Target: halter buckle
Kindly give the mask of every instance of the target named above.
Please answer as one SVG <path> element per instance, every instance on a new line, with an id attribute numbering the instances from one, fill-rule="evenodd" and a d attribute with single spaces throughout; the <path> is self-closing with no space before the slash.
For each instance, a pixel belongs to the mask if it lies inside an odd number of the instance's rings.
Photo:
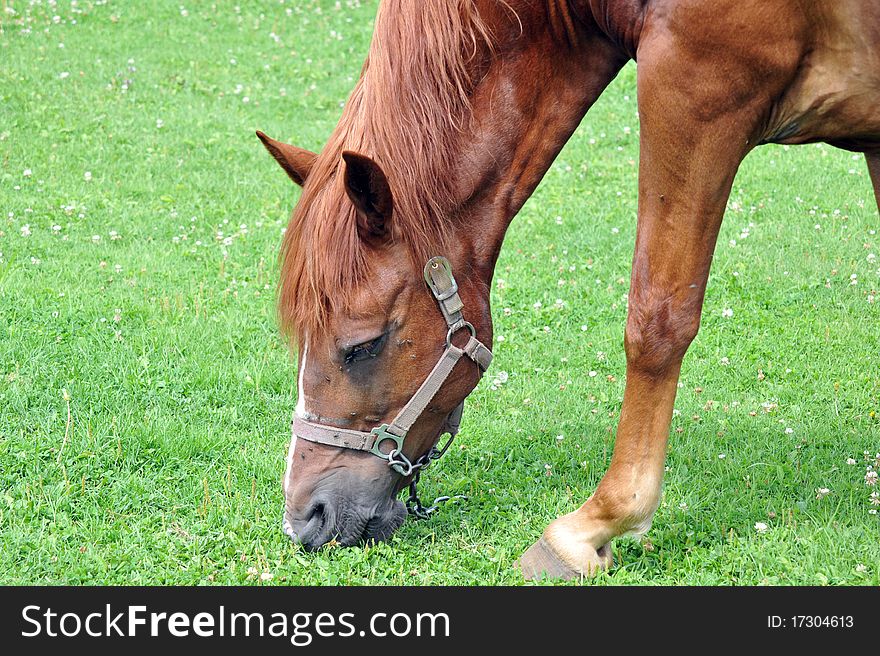
<path id="1" fill-rule="evenodd" d="M 392 453 L 396 452 L 400 453 L 402 449 L 405 435 L 396 435 L 388 430 L 392 427 L 388 424 L 383 424 L 372 429 L 370 433 L 376 436 L 375 440 L 372 447 L 369 452 L 385 460 L 390 460 Z M 387 440 L 391 440 L 395 446 L 387 453 L 380 451 L 380 445 Z"/>

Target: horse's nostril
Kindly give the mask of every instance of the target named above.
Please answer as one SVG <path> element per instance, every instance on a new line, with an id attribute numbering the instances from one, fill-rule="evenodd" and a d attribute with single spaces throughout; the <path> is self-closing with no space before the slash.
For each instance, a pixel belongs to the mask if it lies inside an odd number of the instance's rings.
<path id="1" fill-rule="evenodd" d="M 301 534 L 307 534 L 314 535 L 320 533 L 327 520 L 327 506 L 322 503 L 315 503 L 309 512 L 307 512 L 304 518 L 304 525 Z"/>
<path id="2" fill-rule="evenodd" d="M 302 514 L 294 513 L 284 520 L 283 530 L 293 541 L 298 543 L 310 550 L 316 549 L 329 541 L 334 537 L 335 521 L 333 508 L 324 500 L 315 500 L 306 508 Z"/>
<path id="3" fill-rule="evenodd" d="M 322 525 L 326 519 L 326 506 L 322 503 L 316 503 L 313 507 L 311 511 L 307 516 L 306 520 L 307 522 L 307 526 L 314 522 L 316 526 Z"/>

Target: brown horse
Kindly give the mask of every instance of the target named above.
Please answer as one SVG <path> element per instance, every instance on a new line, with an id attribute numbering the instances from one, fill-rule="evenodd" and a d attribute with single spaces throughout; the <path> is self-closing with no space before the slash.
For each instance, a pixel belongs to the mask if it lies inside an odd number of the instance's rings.
<path id="1" fill-rule="evenodd" d="M 489 293 L 493 270 L 509 224 L 596 99 L 629 59 L 637 60 L 638 103 L 641 125 L 638 224 L 624 343 L 627 361 L 626 386 L 612 461 L 595 492 L 579 509 L 552 522 L 518 563 L 526 577 L 573 577 L 611 566 L 611 538 L 648 529 L 660 498 L 669 429 L 682 359 L 697 332 L 713 250 L 735 174 L 743 158 L 757 145 L 823 142 L 865 154 L 875 191 L 880 198 L 880 1 L 865 0 L 383 0 L 378 11 L 373 41 L 362 74 L 326 147 L 318 155 L 258 135 L 291 178 L 304 188 L 283 242 L 279 310 L 284 329 L 295 339 L 299 353 L 298 402 L 285 479 L 285 531 L 308 548 L 385 538 L 402 523 L 407 511 L 395 497 L 428 461 L 443 430 L 453 433 L 457 410 L 487 365 L 492 335 Z"/>

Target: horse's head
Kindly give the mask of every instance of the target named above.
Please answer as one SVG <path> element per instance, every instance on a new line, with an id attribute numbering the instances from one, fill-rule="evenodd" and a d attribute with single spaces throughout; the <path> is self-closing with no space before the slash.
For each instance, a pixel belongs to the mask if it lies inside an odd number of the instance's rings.
<path id="1" fill-rule="evenodd" d="M 347 150 L 333 156 L 334 162 L 323 162 L 315 155 L 258 134 L 272 155 L 304 190 L 285 237 L 279 305 L 280 320 L 294 333 L 299 354 L 298 397 L 285 477 L 285 532 L 308 548 L 316 548 L 332 540 L 347 546 L 365 539 L 385 539 L 402 524 L 407 510 L 395 497 L 427 460 L 442 434 L 457 429 L 458 409 L 477 382 L 491 355 L 479 340 L 490 341 L 491 324 L 485 278 L 469 269 L 461 248 L 443 254 L 457 264 L 458 286 L 444 257 L 415 261 L 411 239 L 417 239 L 398 212 L 391 186 L 381 167 L 368 157 Z"/>

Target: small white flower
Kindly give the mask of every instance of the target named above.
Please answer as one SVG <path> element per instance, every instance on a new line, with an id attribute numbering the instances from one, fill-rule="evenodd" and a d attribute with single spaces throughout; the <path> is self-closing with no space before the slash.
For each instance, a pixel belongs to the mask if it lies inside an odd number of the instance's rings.
<path id="1" fill-rule="evenodd" d="M 29 224 L 26 224 L 21 227 L 20 231 L 22 236 L 25 237 L 31 236 L 31 232 Z"/>
<path id="2" fill-rule="evenodd" d="M 733 315 L 733 311 L 731 308 L 727 308 L 722 311 L 722 317 L 727 318 L 731 318 Z"/>
<path id="3" fill-rule="evenodd" d="M 272 580 L 274 577 L 273 573 L 268 572 L 264 572 L 260 575 L 260 579 L 263 581 L 268 581 Z"/>
<path id="4" fill-rule="evenodd" d="M 828 495 L 830 493 L 830 489 L 825 487 L 819 487 L 821 488 L 817 488 L 816 495 L 816 499 L 821 499 Z"/>
<path id="5" fill-rule="evenodd" d="M 533 304 L 533 308 L 536 309 L 536 310 L 541 308 L 542 307 L 542 303 L 539 301 L 538 301 Z"/>
<path id="6" fill-rule="evenodd" d="M 89 171 L 85 171 L 84 174 L 84 180 L 87 181 L 91 181 L 92 179 L 92 173 Z"/>
<path id="7" fill-rule="evenodd" d="M 866 486 L 876 486 L 878 478 L 878 473 L 873 470 L 868 470 L 865 475 L 864 479 Z"/>
<path id="8" fill-rule="evenodd" d="M 93 235 L 91 239 L 93 243 L 97 243 L 101 241 L 101 236 L 99 235 Z"/>
<path id="9" fill-rule="evenodd" d="M 755 530 L 759 533 L 763 533 L 767 531 L 768 527 L 766 523 L 760 522 L 756 522 L 754 526 Z"/>
<path id="10" fill-rule="evenodd" d="M 787 427 L 785 430 L 785 434 L 791 434 L 794 432 L 792 428 L 791 427 Z"/>
<path id="11" fill-rule="evenodd" d="M 164 123 L 163 119 L 159 118 L 157 119 L 156 120 L 156 127 L 157 129 L 161 129 L 164 125 Z"/>
<path id="12" fill-rule="evenodd" d="M 726 454 L 724 453 L 720 453 L 719 455 L 718 453 L 718 458 L 723 460 L 724 459 L 726 458 Z"/>
<path id="13" fill-rule="evenodd" d="M 720 363 L 721 365 L 726 366 L 730 364 L 730 361 L 728 357 L 722 357 L 720 361 Z"/>
<path id="14" fill-rule="evenodd" d="M 593 370 L 592 370 L 588 372 L 589 377 L 596 377 L 598 373 L 597 371 Z"/>
<path id="15" fill-rule="evenodd" d="M 853 465 L 857 464 L 857 461 L 855 459 L 850 457 L 851 458 L 847 458 L 846 463 L 848 465 Z"/>
<path id="16" fill-rule="evenodd" d="M 564 436 L 562 435 L 558 435 L 556 436 L 556 440 L 559 444 L 560 443 L 564 440 Z"/>
<path id="17" fill-rule="evenodd" d="M 504 371 L 500 371 L 495 375 L 490 384 L 490 390 L 495 391 L 499 389 L 499 387 L 506 383 L 508 379 L 508 374 Z"/>
<path id="18" fill-rule="evenodd" d="M 24 170 L 22 174 L 25 177 L 30 177 L 32 174 L 32 170 L 28 168 Z"/>

